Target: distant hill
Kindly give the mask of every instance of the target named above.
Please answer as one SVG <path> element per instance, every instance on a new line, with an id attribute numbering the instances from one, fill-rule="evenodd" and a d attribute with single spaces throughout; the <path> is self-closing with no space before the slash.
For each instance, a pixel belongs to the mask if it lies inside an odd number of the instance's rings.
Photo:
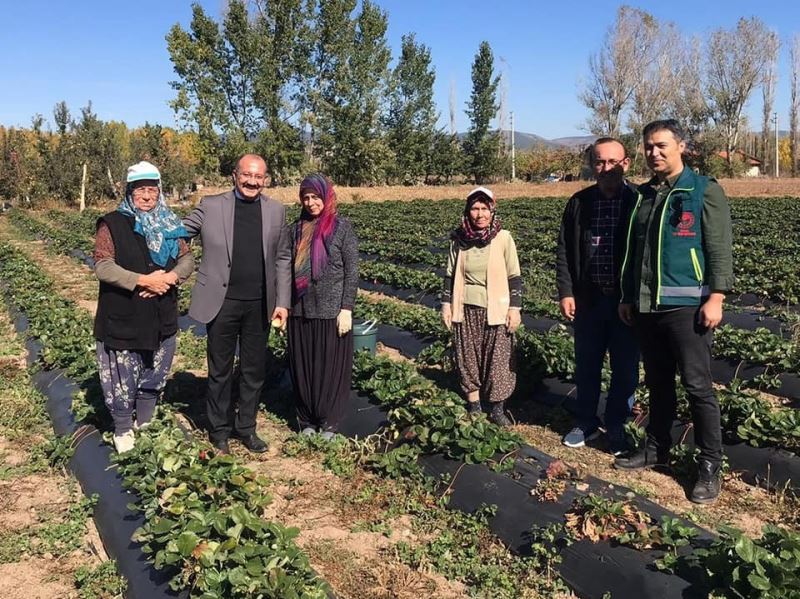
<path id="1" fill-rule="evenodd" d="M 514 131 L 515 147 L 517 151 L 523 151 L 538 147 L 543 147 L 549 149 L 567 148 L 576 150 L 581 149 L 594 142 L 597 136 L 593 135 L 565 137 L 550 139 L 531 133 Z M 509 130 L 502 131 L 504 139 L 508 140 L 510 132 Z M 459 133 L 458 136 L 461 140 L 467 133 Z"/>
<path id="2" fill-rule="evenodd" d="M 595 135 L 586 135 L 584 136 L 579 136 L 563 137 L 550 140 L 551 142 L 572 148 L 583 148 L 592 143 L 599 137 Z"/>

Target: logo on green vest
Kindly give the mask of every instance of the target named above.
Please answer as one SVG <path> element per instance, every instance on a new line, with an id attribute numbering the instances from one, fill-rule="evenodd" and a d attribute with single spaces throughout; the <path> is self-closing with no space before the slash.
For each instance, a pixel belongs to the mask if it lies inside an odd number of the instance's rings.
<path id="1" fill-rule="evenodd" d="M 691 230 L 695 223 L 695 217 L 693 213 L 689 211 L 684 211 L 681 215 L 680 219 L 677 225 L 677 229 L 673 232 L 673 236 L 686 237 L 696 237 L 696 231 Z"/>

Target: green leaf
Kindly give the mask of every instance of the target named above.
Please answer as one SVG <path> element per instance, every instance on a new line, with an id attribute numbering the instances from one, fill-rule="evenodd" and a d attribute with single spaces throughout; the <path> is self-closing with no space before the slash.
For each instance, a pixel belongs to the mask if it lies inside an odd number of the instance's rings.
<path id="1" fill-rule="evenodd" d="M 176 542 L 178 550 L 183 557 L 189 557 L 197 546 L 199 541 L 199 540 L 196 534 L 191 532 L 182 532 L 179 536 Z"/>
<path id="2" fill-rule="evenodd" d="M 755 589 L 763 591 L 769 590 L 771 587 L 770 581 L 766 578 L 761 576 L 754 572 L 752 572 L 747 576 L 748 581 Z"/>
<path id="3" fill-rule="evenodd" d="M 735 542 L 734 548 L 738 556 L 747 563 L 751 563 L 754 561 L 755 551 L 752 540 L 742 534 Z"/>

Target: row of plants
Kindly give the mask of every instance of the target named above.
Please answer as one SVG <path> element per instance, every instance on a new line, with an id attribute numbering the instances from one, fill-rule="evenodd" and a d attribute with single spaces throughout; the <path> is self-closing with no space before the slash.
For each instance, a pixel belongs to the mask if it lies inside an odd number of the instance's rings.
<path id="1" fill-rule="evenodd" d="M 0 563 L 9 569 L 29 559 L 51 559 L 55 556 L 71 556 L 70 560 L 57 566 L 58 578 L 71 576 L 75 597 L 82 599 L 121 597 L 126 588 L 125 579 L 119 576 L 113 559 L 95 564 L 86 541 L 88 519 L 92 516 L 97 497 L 83 497 L 75 479 L 66 475 L 64 465 L 73 452 L 67 439 L 54 436 L 45 407 L 45 399 L 33 386 L 28 370 L 5 361 L 0 371 L 0 433 L 6 445 L 25 457 L 21 460 L 4 459 L 0 471 L 0 479 L 4 483 L 6 503 L 12 508 L 4 520 L 9 525 L 0 532 Z M 46 482 L 55 483 L 64 498 L 53 496 L 29 511 L 24 493 L 34 483 L 34 493 Z M 0 339 L 0 357 L 18 356 L 25 350 L 10 326 Z M 26 517 L 19 522 L 12 515 L 23 511 Z M 23 495 L 16 496 L 17 488 Z"/>
<path id="2" fill-rule="evenodd" d="M 58 253 L 68 255 L 74 250 L 79 250 L 87 253 L 92 251 L 94 246 L 93 236 L 87 236 L 82 228 L 77 228 L 57 226 L 53 226 L 49 223 L 35 217 L 29 212 L 19 209 L 13 209 L 9 216 L 11 222 L 21 232 L 29 238 L 47 241 L 49 247 Z"/>
<path id="3" fill-rule="evenodd" d="M 272 502 L 268 491 L 269 481 L 243 466 L 233 456 L 216 454 L 204 440 L 186 434 L 176 425 L 169 410 L 163 407 L 161 415 L 139 435 L 132 451 L 113 457 L 125 484 L 139 497 L 139 502 L 128 505 L 129 509 L 144 514 L 145 524 L 134 533 L 133 540 L 142 543 L 142 549 L 157 569 L 168 568 L 175 573 L 169 585 L 175 590 L 190 590 L 190 596 L 212 599 L 233 597 L 326 598 L 329 588 L 313 571 L 307 557 L 294 541 L 300 530 L 264 519 L 264 510 Z"/>
<path id="4" fill-rule="evenodd" d="M 800 597 L 800 533 L 770 524 L 765 525 L 759 538 L 751 538 L 736 528 L 722 525 L 719 530 L 719 537 L 702 547 L 692 542 L 698 537 L 698 530 L 671 516 L 664 516 L 658 521 L 626 499 L 614 499 L 593 494 L 577 497 L 566 517 L 564 531 L 568 539 L 577 540 L 586 539 L 593 542 L 604 540 L 613 541 L 637 549 L 658 549 L 664 555 L 653 563 L 661 571 L 683 573 L 712 597 L 734 597 L 740 599 L 784 599 Z"/>
<path id="5" fill-rule="evenodd" d="M 117 458 L 124 483 L 139 494 L 140 502 L 128 507 L 144 512 L 145 524 L 135 535 L 157 568 L 168 567 L 177 571 L 170 583 L 174 590 L 189 590 L 191 596 L 221 599 L 234 596 L 293 597 L 325 597 L 327 587 L 312 571 L 305 556 L 292 541 L 297 531 L 263 519 L 263 508 L 270 501 L 265 489 L 266 482 L 238 464 L 234 458 L 214 455 L 207 445 L 185 435 L 168 414 L 145 433 L 140 433 L 135 451 Z M 7 244 L 0 244 L 0 276 L 5 281 L 10 298 L 29 318 L 31 334 L 44 343 L 43 359 L 47 366 L 63 368 L 82 385 L 95 377 L 94 344 L 89 317 L 72 302 L 59 296 L 48 276 L 25 257 L 23 253 Z"/>
<path id="6" fill-rule="evenodd" d="M 800 346 L 793 340 L 783 338 L 762 327 L 751 330 L 739 329 L 725 323 L 715 331 L 713 350 L 715 356 L 734 360 L 747 361 L 752 363 L 769 367 L 772 372 L 800 372 Z"/>
<path id="7" fill-rule="evenodd" d="M 798 198 L 772 198 L 766 199 L 738 198 L 730 200 L 733 218 L 734 242 L 735 295 L 749 293 L 783 304 L 800 304 L 800 277 L 794 263 L 800 249 L 800 242 L 795 236 L 782 234 L 784 230 L 800 229 L 800 211 Z M 459 225 L 463 207 L 462 200 L 419 200 L 412 202 L 389 201 L 378 203 L 340 204 L 340 211 L 353 221 L 363 251 L 398 263 L 411 264 L 419 263 L 439 267 L 443 266 L 449 232 Z M 498 214 L 505 228 L 511 231 L 516 242 L 523 273 L 530 289 L 536 289 L 535 298 L 551 297 L 555 289 L 555 243 L 565 202 L 564 198 L 518 198 L 498 201 Z M 52 220 L 64 222 L 69 229 L 88 238 L 94 235 L 94 213 L 74 221 L 54 211 L 48 215 Z M 290 208 L 288 219 L 296 217 L 296 208 Z M 781 222 L 785 228 L 776 231 L 774 222 Z"/>

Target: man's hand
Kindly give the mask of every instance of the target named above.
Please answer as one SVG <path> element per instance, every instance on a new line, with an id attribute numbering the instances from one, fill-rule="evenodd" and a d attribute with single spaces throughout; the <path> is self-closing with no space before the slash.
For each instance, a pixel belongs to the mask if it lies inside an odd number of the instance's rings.
<path id="1" fill-rule="evenodd" d="M 281 307 L 276 307 L 273 312 L 271 316 L 271 322 L 272 326 L 280 330 L 285 329 L 288 318 L 288 309 Z"/>
<path id="2" fill-rule="evenodd" d="M 345 309 L 341 309 L 337 317 L 337 328 L 339 336 L 342 337 L 352 330 L 352 311 Z"/>
<path id="3" fill-rule="evenodd" d="M 506 327 L 508 332 L 512 334 L 516 332 L 520 325 L 521 321 L 521 310 L 517 308 L 510 308 L 507 313 L 506 322 Z"/>
<path id="4" fill-rule="evenodd" d="M 722 309 L 724 294 L 717 292 L 712 292 L 706 302 L 700 306 L 697 317 L 698 324 L 709 329 L 713 329 L 717 327 L 722 320 L 723 313 Z"/>
<path id="5" fill-rule="evenodd" d="M 575 306 L 575 298 L 570 296 L 561 299 L 559 305 L 562 316 L 566 319 L 570 321 L 574 321 L 576 307 Z"/>
<path id="6" fill-rule="evenodd" d="M 165 277 L 168 273 L 162 270 L 156 270 L 149 274 L 143 274 L 138 276 L 137 285 L 142 290 L 152 294 L 150 297 L 157 295 L 162 295 L 168 291 L 171 285 L 169 282 L 169 277 Z M 142 297 L 147 297 L 143 293 Z"/>
<path id="7" fill-rule="evenodd" d="M 450 303 L 443 303 L 441 308 L 441 312 L 442 320 L 445 326 L 450 331 L 452 327 L 452 312 Z"/>
<path id="8" fill-rule="evenodd" d="M 635 319 L 634 307 L 633 304 L 619 304 L 618 308 L 618 312 L 619 316 L 623 323 L 629 326 L 633 326 Z"/>

